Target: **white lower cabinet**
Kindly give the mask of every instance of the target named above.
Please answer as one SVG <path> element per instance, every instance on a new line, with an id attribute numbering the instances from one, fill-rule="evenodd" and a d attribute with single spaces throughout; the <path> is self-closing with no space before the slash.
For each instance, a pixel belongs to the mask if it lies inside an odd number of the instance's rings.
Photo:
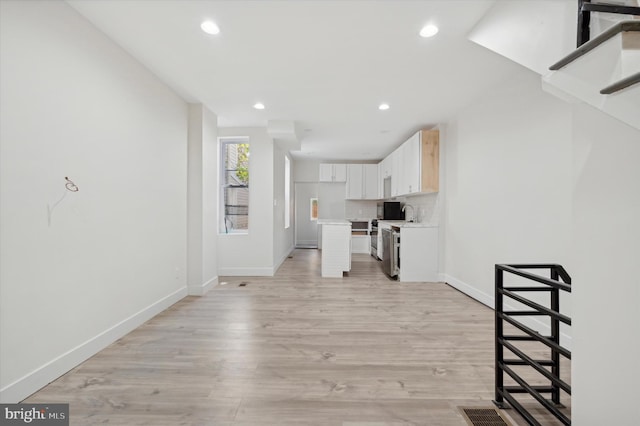
<path id="1" fill-rule="evenodd" d="M 378 221 L 377 247 L 377 255 L 378 259 L 382 260 L 385 249 L 384 244 L 383 246 L 382 233 L 383 229 L 391 229 L 391 224 L 382 222 L 383 221 Z"/>
<path id="2" fill-rule="evenodd" d="M 438 282 L 438 227 L 401 227 L 400 240 L 400 266 L 399 281 L 404 282 Z"/>

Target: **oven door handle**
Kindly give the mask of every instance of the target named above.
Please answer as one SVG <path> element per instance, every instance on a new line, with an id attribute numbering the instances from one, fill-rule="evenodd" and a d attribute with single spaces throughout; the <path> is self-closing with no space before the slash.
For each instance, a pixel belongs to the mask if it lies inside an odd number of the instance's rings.
<path id="1" fill-rule="evenodd" d="M 392 259 L 393 259 L 392 270 L 396 276 L 400 271 L 400 233 L 396 232 L 392 233 L 393 248 Z"/>

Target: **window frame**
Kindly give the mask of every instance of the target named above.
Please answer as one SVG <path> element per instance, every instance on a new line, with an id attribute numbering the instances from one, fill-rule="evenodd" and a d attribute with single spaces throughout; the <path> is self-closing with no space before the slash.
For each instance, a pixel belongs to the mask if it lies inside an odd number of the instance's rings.
<path id="1" fill-rule="evenodd" d="M 218 233 L 221 235 L 246 235 L 250 233 L 251 222 L 250 218 L 251 214 L 251 146 L 249 137 L 243 136 L 236 136 L 232 137 L 218 137 L 219 153 L 219 159 L 218 163 L 219 171 L 219 195 L 218 204 L 219 218 Z M 225 191 L 228 187 L 226 172 L 226 154 L 228 145 L 238 145 L 245 144 L 249 146 L 249 150 L 247 154 L 247 160 L 248 180 L 246 186 L 247 192 L 247 225 L 246 229 L 231 229 L 227 228 L 227 219 L 225 199 Z"/>
<path id="2" fill-rule="evenodd" d="M 285 153 L 284 158 L 284 229 L 289 229 L 291 226 L 291 162 L 288 156 Z"/>

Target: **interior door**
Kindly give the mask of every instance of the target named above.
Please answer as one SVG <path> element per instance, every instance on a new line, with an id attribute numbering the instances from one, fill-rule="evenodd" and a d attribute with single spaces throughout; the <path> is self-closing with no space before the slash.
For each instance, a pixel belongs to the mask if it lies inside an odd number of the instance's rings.
<path id="1" fill-rule="evenodd" d="M 317 201 L 318 197 L 318 183 L 295 183 L 295 246 L 298 248 L 318 248 L 318 227 L 317 223 L 318 207 Z"/>

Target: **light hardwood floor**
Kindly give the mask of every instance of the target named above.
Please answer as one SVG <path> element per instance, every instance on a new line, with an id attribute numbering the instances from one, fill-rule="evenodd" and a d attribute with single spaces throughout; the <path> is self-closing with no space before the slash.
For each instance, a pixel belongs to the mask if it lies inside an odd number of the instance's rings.
<path id="1" fill-rule="evenodd" d="M 354 255 L 352 271 L 348 277 L 332 279 L 320 278 L 320 258 L 318 250 L 296 250 L 274 277 L 221 277 L 227 285 L 219 285 L 203 297 L 188 297 L 27 399 L 25 402 L 70 402 L 71 425 L 308 425 L 466 425 L 457 406 L 493 407 L 494 354 L 493 311 L 443 283 L 397 283 L 382 274 L 379 263 L 366 255 Z"/>

